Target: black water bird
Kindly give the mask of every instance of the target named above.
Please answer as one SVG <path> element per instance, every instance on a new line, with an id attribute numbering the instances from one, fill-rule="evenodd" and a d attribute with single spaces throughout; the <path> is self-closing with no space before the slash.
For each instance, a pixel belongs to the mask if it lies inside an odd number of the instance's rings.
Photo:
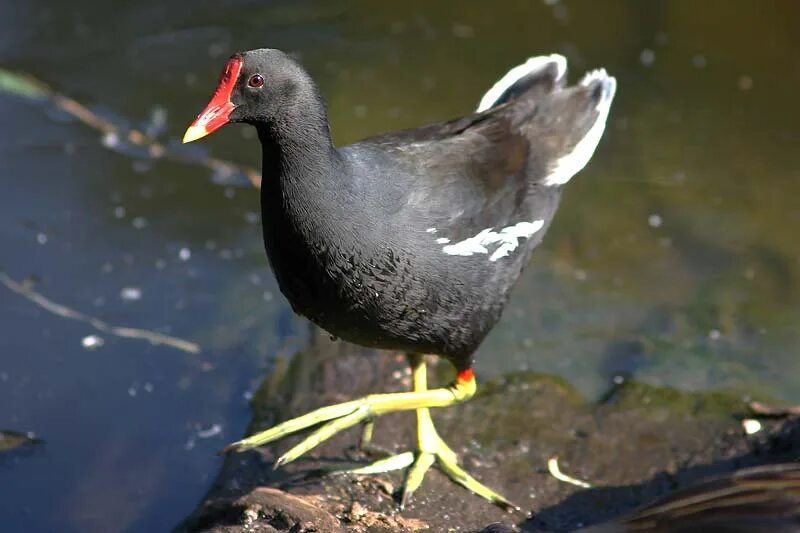
<path id="1" fill-rule="evenodd" d="M 278 50 L 260 49 L 233 55 L 228 61 L 210 103 L 187 130 L 184 143 L 203 137 L 230 121 L 255 125 L 262 147 L 263 171 L 261 194 L 264 245 L 281 290 L 295 310 L 335 336 L 362 345 L 407 353 L 413 372 L 413 392 L 372 395 L 317 410 L 230 445 L 227 450 L 246 450 L 318 424 L 319 428 L 276 461 L 277 466 L 288 463 L 341 430 L 362 422 L 370 435 L 374 418 L 390 412 L 415 409 L 418 417 L 418 449 L 381 460 L 355 472 L 379 472 L 408 467 L 401 506 L 419 485 L 434 462 L 452 479 L 499 506 L 512 507 L 509 501 L 467 474 L 434 428 L 428 408 L 450 406 L 471 399 L 477 387 L 472 368 L 474 352 L 499 318 L 513 286 L 553 220 L 564 185 L 588 163 L 602 135 L 617 84 L 603 69 L 587 73 L 576 86 L 566 87 L 566 59 L 559 55 L 534 57 L 511 70 L 485 94 L 476 112 L 452 121 L 379 135 L 344 147 L 333 146 L 323 100 L 309 74 L 294 60 Z M 428 390 L 423 352 L 447 358 L 457 369 L 455 380 L 447 387 Z"/>

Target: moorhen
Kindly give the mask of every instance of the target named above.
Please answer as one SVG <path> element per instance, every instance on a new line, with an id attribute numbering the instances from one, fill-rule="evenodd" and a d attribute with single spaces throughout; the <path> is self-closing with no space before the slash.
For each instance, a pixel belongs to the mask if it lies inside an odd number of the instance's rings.
<path id="1" fill-rule="evenodd" d="M 470 399 L 477 389 L 472 367 L 474 352 L 501 315 L 511 289 L 546 232 L 556 212 L 563 186 L 588 163 L 603 133 L 617 82 L 602 69 L 589 72 L 576 86 L 566 87 L 566 59 L 559 55 L 534 57 L 511 70 L 485 94 L 476 112 L 455 120 L 376 136 L 344 147 L 333 146 L 323 99 L 309 74 L 294 60 L 279 50 L 259 49 L 233 55 L 227 62 L 212 100 L 187 130 L 183 142 L 194 141 L 233 121 L 254 125 L 262 146 L 263 170 L 261 197 L 264 245 L 280 288 L 295 310 L 335 336 L 364 346 L 406 352 L 413 372 L 413 392 L 372 395 L 316 410 L 230 445 L 228 451 L 246 450 L 324 422 L 322 426 L 276 461 L 276 467 L 292 461 L 339 431 L 363 422 L 365 436 L 371 435 L 373 418 L 393 411 L 417 410 L 418 450 L 385 458 L 353 472 L 374 473 L 409 467 L 401 498 L 402 507 L 434 462 L 454 481 L 503 508 L 514 507 L 507 499 L 472 478 L 458 465 L 456 455 L 436 433 L 428 408 L 450 406 Z M 449 360 L 457 369 L 455 380 L 444 388 L 428 389 L 423 353 L 436 354 Z"/>

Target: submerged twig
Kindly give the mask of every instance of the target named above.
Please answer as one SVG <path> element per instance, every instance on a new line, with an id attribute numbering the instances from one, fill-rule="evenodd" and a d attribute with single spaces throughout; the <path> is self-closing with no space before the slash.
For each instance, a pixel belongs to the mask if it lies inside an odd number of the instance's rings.
<path id="1" fill-rule="evenodd" d="M 113 326 L 103 321 L 72 309 L 49 299 L 25 285 L 14 280 L 4 272 L 0 270 L 0 282 L 12 291 L 25 297 L 43 309 L 58 316 L 83 322 L 102 332 L 120 337 L 146 340 L 155 345 L 166 345 L 190 353 L 197 353 L 201 350 L 198 344 L 175 337 L 147 330 L 136 328 Z"/>
<path id="2" fill-rule="evenodd" d="M 43 440 L 38 438 L 31 432 L 26 433 L 9 430 L 0 430 L 0 453 L 12 451 L 25 448 L 29 448 L 43 444 Z"/>
<path id="3" fill-rule="evenodd" d="M 590 488 L 593 486 L 585 481 L 574 478 L 562 473 L 560 470 L 558 462 L 558 457 L 553 457 L 548 460 L 548 470 L 551 475 L 560 481 L 578 486 L 584 488 Z"/>
<path id="4" fill-rule="evenodd" d="M 58 92 L 45 83 L 29 74 L 11 71 L 0 67 L 0 91 L 6 91 L 31 100 L 46 99 L 59 109 L 91 128 L 103 134 L 106 141 L 103 145 L 111 149 L 118 149 L 122 140 L 144 149 L 152 159 L 165 158 L 202 165 L 217 173 L 228 175 L 240 173 L 256 188 L 260 188 L 261 176 L 257 170 L 247 166 L 207 156 L 194 156 L 189 153 L 179 153 L 137 129 L 120 126 L 102 117 L 84 105 L 73 99 Z M 112 143 L 107 141 L 114 138 Z"/>

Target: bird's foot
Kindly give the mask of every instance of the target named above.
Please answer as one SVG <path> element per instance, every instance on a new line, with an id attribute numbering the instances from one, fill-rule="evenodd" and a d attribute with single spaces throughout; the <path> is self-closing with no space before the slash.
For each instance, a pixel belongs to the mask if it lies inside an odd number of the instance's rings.
<path id="1" fill-rule="evenodd" d="M 340 471 L 358 475 L 370 475 L 408 468 L 400 499 L 400 509 L 404 508 L 421 484 L 427 471 L 435 464 L 453 481 L 463 486 L 475 494 L 508 511 L 520 509 L 500 494 L 481 483 L 465 471 L 458 463 L 457 454 L 441 439 L 436 430 L 427 408 L 417 409 L 419 450 L 415 452 L 408 451 L 381 459 L 363 467 Z"/>
<path id="2" fill-rule="evenodd" d="M 275 468 L 290 463 L 337 433 L 359 423 L 366 424 L 361 445 L 370 445 L 372 430 L 372 419 L 387 413 L 408 410 L 417 410 L 418 453 L 408 452 L 381 459 L 370 465 L 353 471 L 362 474 L 384 472 L 409 467 L 401 499 L 401 506 L 405 504 L 420 485 L 426 473 L 434 463 L 454 481 L 478 495 L 507 510 L 518 509 L 506 499 L 473 478 L 458 465 L 456 455 L 439 436 L 430 417 L 429 408 L 450 406 L 466 401 L 475 394 L 476 384 L 472 370 L 468 368 L 459 372 L 455 381 L 447 387 L 427 389 L 426 367 L 420 356 L 410 356 L 413 371 L 414 391 L 409 392 L 369 395 L 356 400 L 323 407 L 231 444 L 220 453 L 243 451 L 254 448 L 317 425 L 320 427 L 275 461 Z"/>
<path id="3" fill-rule="evenodd" d="M 474 394 L 475 384 L 473 380 L 467 383 L 457 381 L 450 386 L 436 389 L 397 393 L 368 395 L 360 399 L 324 407 L 318 409 L 231 444 L 222 450 L 221 453 L 236 452 L 251 449 L 295 433 L 316 425 L 322 425 L 276 461 L 275 467 L 288 464 L 337 433 L 354 425 L 367 422 L 386 413 L 430 407 L 443 407 L 459 403 L 468 399 Z"/>

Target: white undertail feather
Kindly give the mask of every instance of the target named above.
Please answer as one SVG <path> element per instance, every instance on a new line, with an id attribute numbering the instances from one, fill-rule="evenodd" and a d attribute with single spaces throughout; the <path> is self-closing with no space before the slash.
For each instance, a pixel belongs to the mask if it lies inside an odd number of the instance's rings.
<path id="1" fill-rule="evenodd" d="M 616 79 L 608 75 L 604 68 L 588 72 L 580 82 L 580 86 L 587 86 L 596 81 L 600 81 L 603 85 L 602 95 L 596 107 L 598 114 L 594 124 L 585 135 L 573 148 L 569 153 L 557 159 L 551 168 L 549 173 L 542 183 L 547 186 L 564 185 L 576 174 L 585 167 L 591 158 L 603 134 L 609 112 L 616 90 Z"/>
<path id="2" fill-rule="evenodd" d="M 531 57 L 524 63 L 513 68 L 509 71 L 497 82 L 492 87 L 482 98 L 476 112 L 482 112 L 494 106 L 499 98 L 512 86 L 519 80 L 532 73 L 540 70 L 552 63 L 556 63 L 558 74 L 556 80 L 560 80 L 566 74 L 567 62 L 564 56 L 557 54 L 552 54 L 548 56 L 543 56 Z"/>

